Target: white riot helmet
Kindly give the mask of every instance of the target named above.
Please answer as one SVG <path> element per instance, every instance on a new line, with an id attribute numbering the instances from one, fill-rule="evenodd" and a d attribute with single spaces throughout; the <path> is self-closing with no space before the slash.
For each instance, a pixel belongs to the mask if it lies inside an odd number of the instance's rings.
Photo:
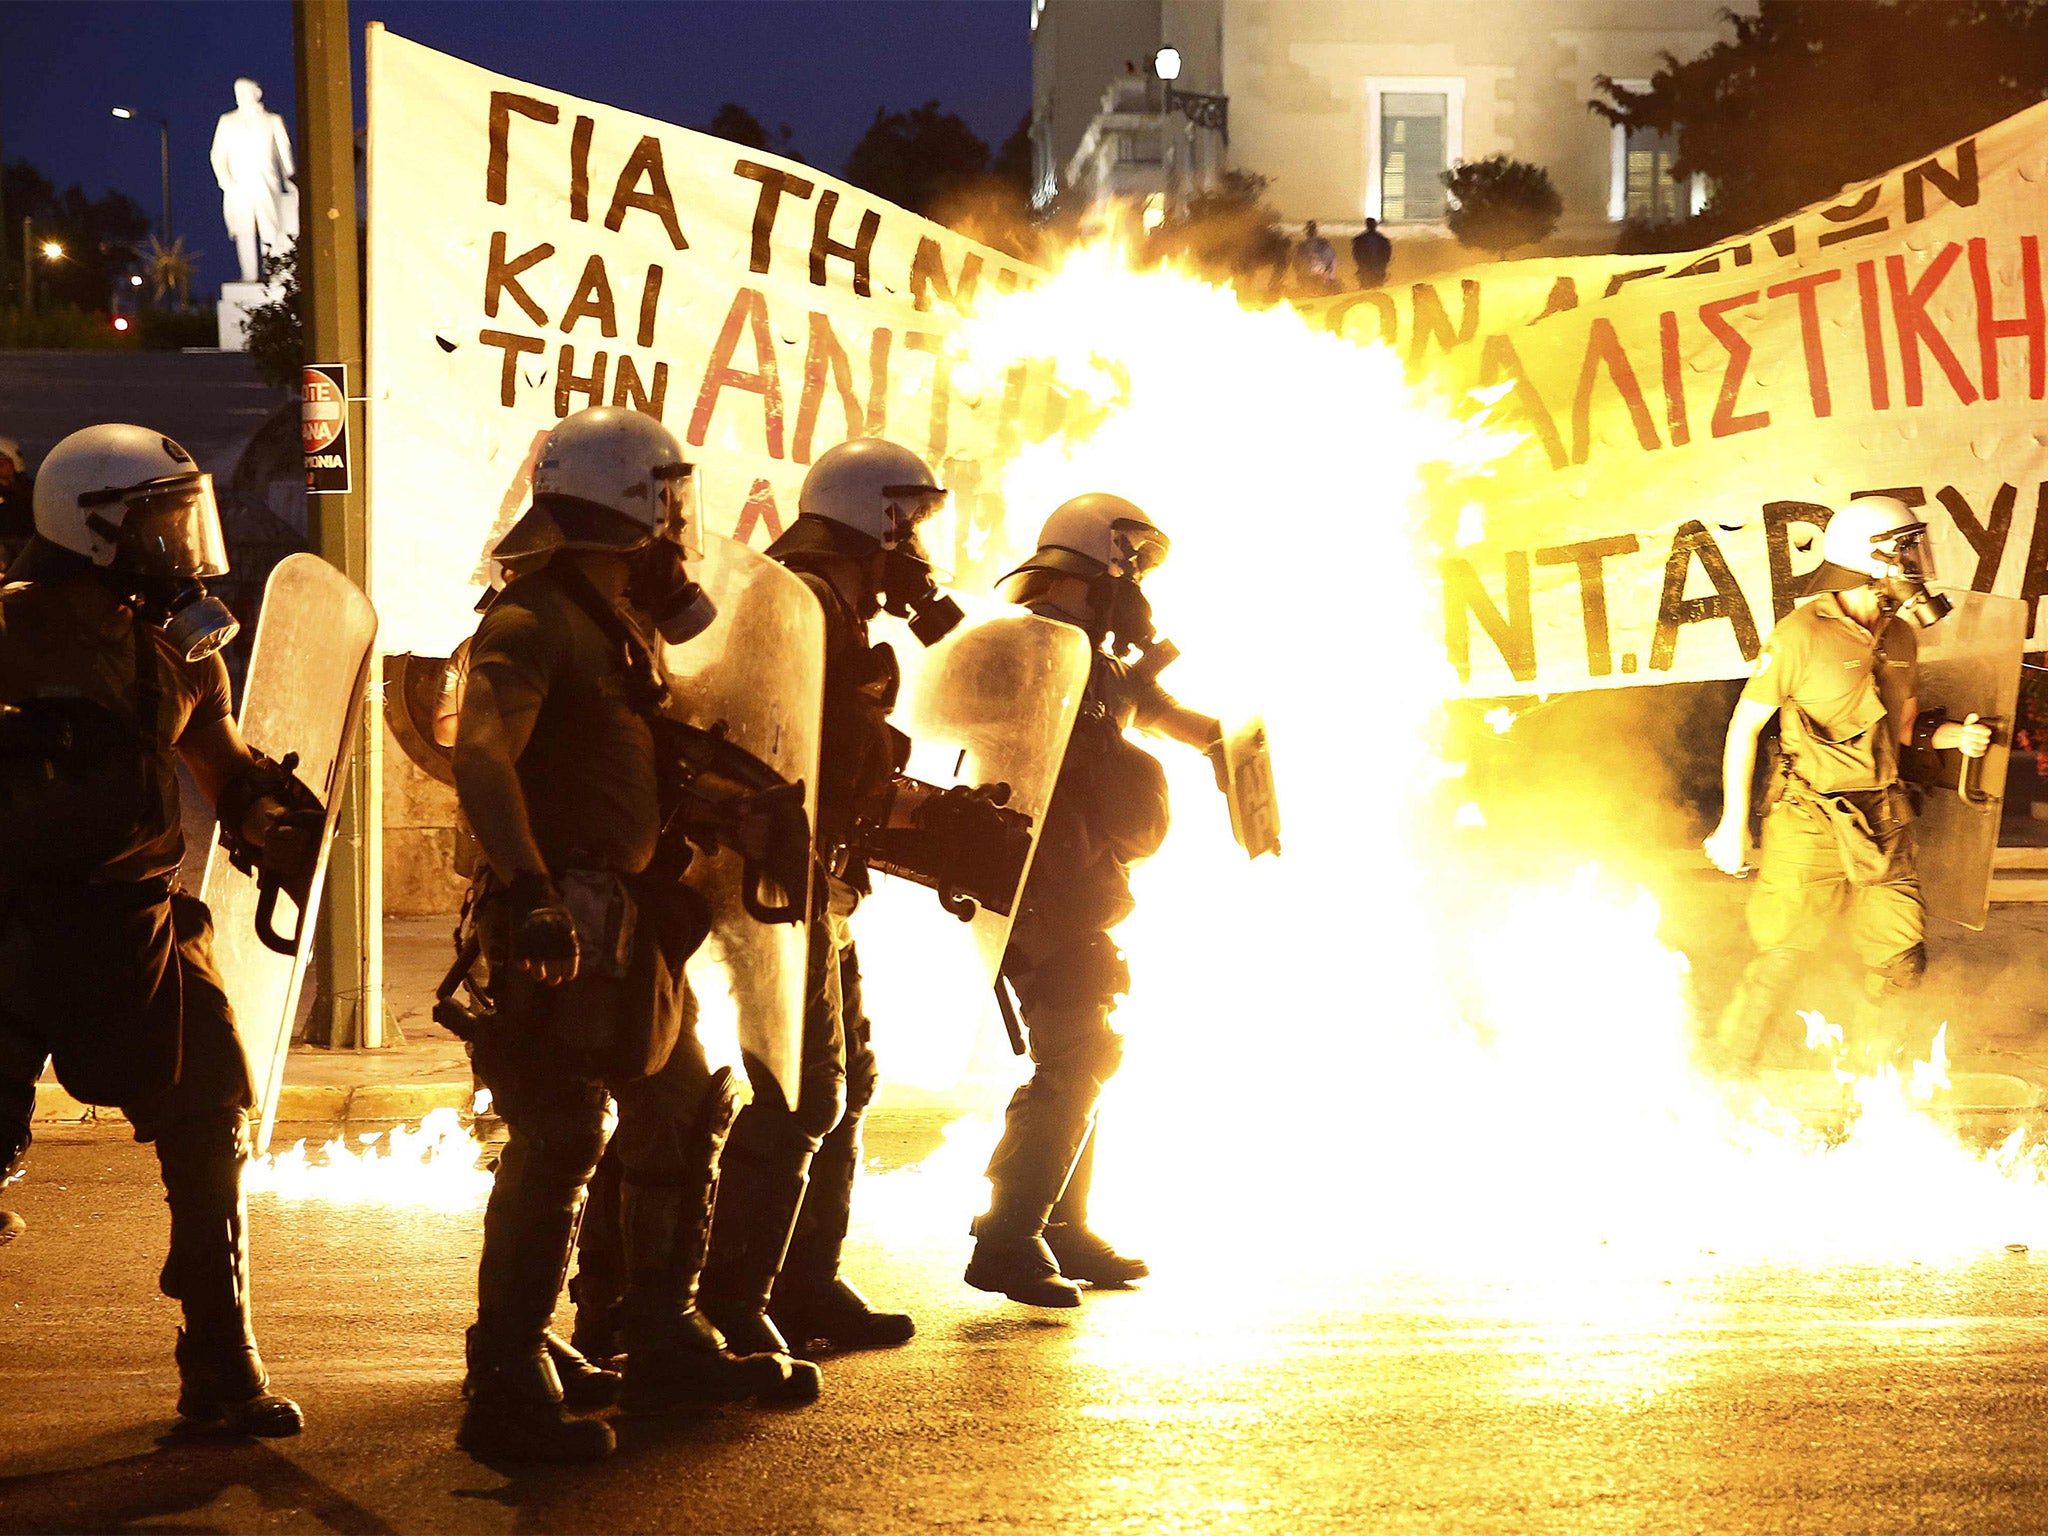
<path id="1" fill-rule="evenodd" d="M 769 550 L 771 557 L 798 564 L 815 557 L 864 558 L 882 550 L 878 596 L 883 610 L 905 618 L 914 636 L 928 647 L 949 632 L 965 617 L 956 602 L 941 593 L 918 540 L 918 527 L 944 505 L 948 495 L 924 460 L 908 448 L 880 438 L 855 438 L 825 451 L 810 468 L 799 494 L 798 517 Z"/>
<path id="2" fill-rule="evenodd" d="M 944 505 L 947 494 L 923 459 L 909 449 L 881 438 L 855 438 L 825 451 L 810 468 L 799 494 L 798 510 L 801 517 L 815 517 L 866 537 L 875 546 L 892 549 L 913 541 L 918 525 Z"/>
<path id="3" fill-rule="evenodd" d="M 1831 513 L 1822 537 L 1822 564 L 1807 578 L 1805 596 L 1877 584 L 1903 615 L 1921 627 L 1930 627 L 1950 612 L 1953 604 L 1926 584 L 1935 577 L 1933 554 L 1926 541 L 1927 525 L 1902 499 L 1884 495 L 1859 496 Z"/>
<path id="4" fill-rule="evenodd" d="M 678 644 L 704 631 L 716 615 L 710 599 L 686 574 L 684 556 L 702 554 L 697 478 L 673 432 L 642 412 L 618 407 L 591 407 L 564 418 L 544 440 L 534 469 L 532 506 L 494 547 L 493 557 L 515 573 L 536 568 L 559 550 L 596 550 L 634 555 L 627 597 L 656 623 L 665 641 Z"/>
<path id="5" fill-rule="evenodd" d="M 1042 528 L 1036 552 L 1009 576 L 1033 570 L 1052 570 L 1088 578 L 1107 576 L 1140 579 L 1163 563 L 1170 548 L 1170 540 L 1147 513 L 1124 497 L 1094 491 L 1069 499 L 1054 510 Z"/>
<path id="6" fill-rule="evenodd" d="M 181 445 L 157 431 L 135 425 L 105 424 L 76 431 L 53 448 L 42 464 L 33 495 L 36 538 L 8 573 L 13 580 L 42 579 L 89 567 L 96 569 L 192 662 L 210 655 L 236 636 L 240 622 L 204 588 L 204 579 L 226 574 L 228 564 L 212 480 Z"/>
<path id="7" fill-rule="evenodd" d="M 1089 585 L 1090 631 L 1110 640 L 1112 649 L 1121 656 L 1133 647 L 1143 651 L 1156 644 L 1150 605 L 1140 586 L 1144 577 L 1164 562 L 1171 541 L 1150 516 L 1130 500 L 1108 493 L 1092 492 L 1069 499 L 1053 511 L 1041 531 L 1038 547 L 1031 557 L 1002 579 L 1013 601 L 1027 602 L 1037 573 L 1074 577 Z"/>

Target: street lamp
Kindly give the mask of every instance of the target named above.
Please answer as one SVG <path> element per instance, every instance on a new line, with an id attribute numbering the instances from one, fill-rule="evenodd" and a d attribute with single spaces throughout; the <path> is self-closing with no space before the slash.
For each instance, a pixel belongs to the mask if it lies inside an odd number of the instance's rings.
<path id="1" fill-rule="evenodd" d="M 34 307 L 33 259 L 39 254 L 46 264 L 54 264 L 66 257 L 65 246 L 58 240 L 48 237 L 38 244 L 33 233 L 31 216 L 24 216 L 22 221 L 23 303 L 24 311 L 33 313 Z"/>
<path id="2" fill-rule="evenodd" d="M 1152 59 L 1152 71 L 1164 87 L 1164 111 L 1180 110 L 1194 126 L 1218 130 L 1224 146 L 1228 148 L 1228 100 L 1226 96 L 1195 93 L 1176 89 L 1173 83 L 1180 77 L 1183 59 L 1177 49 L 1169 45 L 1158 48 Z"/>
<path id="3" fill-rule="evenodd" d="M 145 118 L 156 122 L 160 130 L 161 214 L 161 239 L 167 245 L 170 241 L 171 212 L 168 131 L 168 120 L 163 116 L 147 113 L 139 114 L 129 107 L 117 105 L 111 108 L 111 115 L 121 120 L 135 120 Z"/>

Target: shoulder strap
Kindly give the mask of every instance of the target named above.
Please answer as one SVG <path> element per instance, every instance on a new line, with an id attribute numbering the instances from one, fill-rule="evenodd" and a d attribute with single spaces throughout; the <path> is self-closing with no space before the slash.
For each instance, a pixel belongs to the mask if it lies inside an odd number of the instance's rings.
<path id="1" fill-rule="evenodd" d="M 535 576 L 549 578 L 597 627 L 619 650 L 618 660 L 630 683 L 629 701 L 633 710 L 649 718 L 658 717 L 670 693 L 648 643 L 575 567 L 552 561 Z"/>

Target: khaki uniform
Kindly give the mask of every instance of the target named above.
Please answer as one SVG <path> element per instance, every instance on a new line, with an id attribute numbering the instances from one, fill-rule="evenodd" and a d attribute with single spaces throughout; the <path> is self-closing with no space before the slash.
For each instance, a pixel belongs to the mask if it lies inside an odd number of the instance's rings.
<path id="1" fill-rule="evenodd" d="M 1720 1045 L 1731 1067 L 1754 1069 L 1771 1028 L 1782 1023 L 1789 992 L 1838 917 L 1847 913 L 1853 943 L 1868 973 L 1855 1027 L 1864 1044 L 1878 1043 L 1885 999 L 1916 986 L 1925 970 L 1924 911 L 1915 865 L 1911 799 L 1898 777 L 1899 742 L 1916 694 L 1917 641 L 1910 625 L 1894 617 L 1876 636 L 1846 612 L 1832 592 L 1797 609 L 1774 629 L 1742 698 L 1778 707 L 1783 757 L 1764 825 L 1757 885 L 1749 905 L 1748 924 L 1758 950 L 1720 1022 Z"/>

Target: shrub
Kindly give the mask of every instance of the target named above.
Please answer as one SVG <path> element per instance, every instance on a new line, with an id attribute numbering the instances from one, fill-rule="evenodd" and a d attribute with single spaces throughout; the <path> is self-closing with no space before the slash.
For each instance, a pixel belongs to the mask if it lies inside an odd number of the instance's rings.
<path id="1" fill-rule="evenodd" d="M 1499 155 L 1455 167 L 1441 175 L 1453 203 L 1446 218 L 1451 232 L 1463 244 L 1488 251 L 1503 259 L 1509 251 L 1541 241 L 1554 230 L 1562 212 L 1562 201 L 1544 168 Z"/>

